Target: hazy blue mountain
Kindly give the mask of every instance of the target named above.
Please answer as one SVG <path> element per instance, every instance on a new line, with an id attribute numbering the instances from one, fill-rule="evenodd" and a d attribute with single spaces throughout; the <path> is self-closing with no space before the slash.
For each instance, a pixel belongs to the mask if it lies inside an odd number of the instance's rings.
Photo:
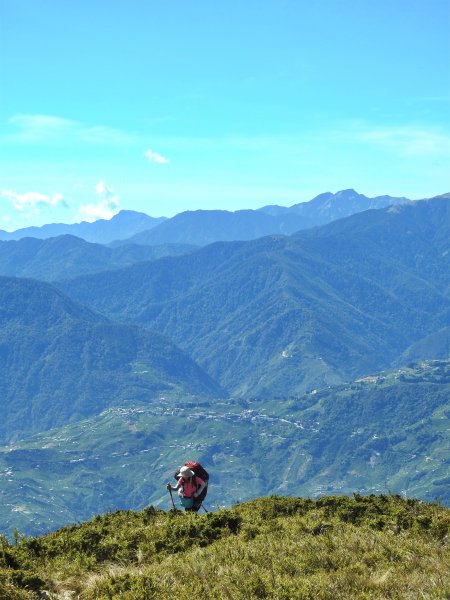
<path id="1" fill-rule="evenodd" d="M 411 345 L 401 356 L 397 361 L 397 364 L 406 364 L 407 362 L 420 360 L 423 357 L 432 356 L 437 359 L 445 359 L 450 356 L 450 326 L 443 328 L 428 335 Z"/>
<path id="2" fill-rule="evenodd" d="M 160 334 L 114 323 L 70 300 L 48 284 L 31 280 L 0 277 L 0 397 L 2 417 L 0 421 L 0 440 L 16 439 L 32 432 L 40 431 L 99 412 L 113 405 L 140 402 L 148 404 L 161 394 L 178 394 L 221 395 L 221 390 L 188 356 Z"/>
<path id="3" fill-rule="evenodd" d="M 34 238 L 25 238 L 15 241 L 6 241 L 0 242 L 0 275 L 22 277 L 29 277 L 49 281 L 128 266 L 143 261 L 154 260 L 164 256 L 179 255 L 192 251 L 193 247 L 179 244 L 168 244 L 160 246 L 141 246 L 134 244 L 127 244 L 116 247 L 107 247 L 103 245 L 91 243 L 71 235 L 65 235 L 43 240 Z"/>
<path id="4" fill-rule="evenodd" d="M 221 210 L 198 210 L 180 213 L 149 231 L 145 231 L 135 235 L 129 241 L 134 243 L 151 245 L 169 243 L 181 243 L 202 246 L 218 241 L 249 240 L 275 233 L 288 234 L 301 229 L 302 219 L 294 215 L 289 218 L 283 217 L 274 217 L 259 211 L 243 210 L 232 212 Z"/>
<path id="5" fill-rule="evenodd" d="M 450 255 L 447 248 L 450 235 L 450 202 L 444 197 L 384 209 L 366 211 L 324 226 L 286 237 L 268 237 L 249 242 L 217 243 L 186 256 L 166 258 L 116 271 L 84 277 L 58 284 L 72 297 L 113 318 L 151 327 L 168 336 L 184 349 L 217 381 L 231 393 L 245 395 L 285 395 L 344 382 L 357 376 L 393 365 L 414 344 L 450 325 Z M 441 351 L 428 345 L 424 358 L 440 357 Z"/>
<path id="6" fill-rule="evenodd" d="M 397 493 L 429 500 L 439 497 L 445 504 L 450 504 L 450 467 L 448 447 L 448 430 L 450 426 L 450 364 L 449 360 L 412 365 L 390 372 L 380 373 L 346 385 L 318 390 L 296 398 L 259 401 L 235 400 L 178 404 L 159 400 L 149 406 L 115 408 L 91 418 L 0 449 L 0 475 L 3 479 L 0 519 L 4 531 L 12 532 L 15 526 L 28 533 L 36 533 L 116 508 L 141 508 L 151 503 L 161 508 L 170 508 L 170 500 L 164 484 L 172 478 L 174 469 L 188 459 L 199 460 L 210 471 L 211 483 L 206 505 L 210 509 L 267 494 L 282 494 L 315 497 L 332 493 Z"/>
<path id="7" fill-rule="evenodd" d="M 134 244 L 157 245 L 172 243 L 200 246 L 219 241 L 249 240 L 268 235 L 279 234 L 288 235 L 300 230 L 327 223 L 346 216 L 372 208 L 377 208 L 411 202 L 406 198 L 398 198 L 387 196 L 369 198 L 350 189 L 340 191 L 334 194 L 328 192 L 320 195 L 310 201 L 297 204 L 290 207 L 266 206 L 258 210 L 241 210 L 234 212 L 219 210 L 209 210 L 186 211 L 168 219 L 164 217 L 154 218 L 142 213 L 126 210 L 121 211 L 110 220 L 99 220 L 92 223 L 85 222 L 74 224 L 51 224 L 40 227 L 27 227 L 11 233 L 0 231 L 0 240 L 16 240 L 28 237 L 43 239 L 69 234 L 76 236 L 90 242 L 108 244 L 115 246 L 130 242 Z"/>
<path id="8" fill-rule="evenodd" d="M 128 238 L 143 230 L 148 230 L 156 226 L 165 220 L 166 217 L 154 218 L 142 213 L 127 210 L 123 210 L 108 220 L 101 219 L 94 222 L 83 222 L 75 224 L 50 224 L 39 227 L 27 227 L 10 233 L 4 231 L 0 231 L 0 240 L 17 240 L 26 237 L 32 237 L 40 239 L 45 239 L 62 235 L 68 234 L 76 236 L 90 242 L 101 243 L 105 244 L 115 240 Z"/>
<path id="9" fill-rule="evenodd" d="M 346 190 L 342 190 L 334 194 L 330 192 L 320 194 L 310 201 L 296 204 L 290 207 L 280 207 L 275 205 L 263 207 L 259 210 L 274 216 L 295 214 L 302 217 L 304 225 L 302 229 L 325 224 L 344 217 L 370 209 L 378 209 L 393 205 L 404 204 L 412 201 L 404 197 L 394 197 L 387 195 L 371 198 L 359 193 L 352 189 Z"/>
<path id="10" fill-rule="evenodd" d="M 144 231 L 131 238 L 133 242 L 141 244 L 183 243 L 201 246 L 218 241 L 250 240 L 268 235 L 281 234 L 289 235 L 297 231 L 324 224 L 343 217 L 372 208 L 380 208 L 395 204 L 409 203 L 409 199 L 386 196 L 369 198 L 352 190 L 344 190 L 335 194 L 329 193 L 322 194 L 309 202 L 300 203 L 291 207 L 267 206 L 257 210 L 242 210 L 234 212 L 211 210 L 187 211 L 167 220 L 150 231 Z"/>

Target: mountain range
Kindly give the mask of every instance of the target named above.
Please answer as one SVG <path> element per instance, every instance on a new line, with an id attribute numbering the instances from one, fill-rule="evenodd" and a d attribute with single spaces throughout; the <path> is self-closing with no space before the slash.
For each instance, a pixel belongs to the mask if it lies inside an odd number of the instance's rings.
<path id="1" fill-rule="evenodd" d="M 276 394 L 283 396 L 342 382 L 396 364 L 421 344 L 427 343 L 428 358 L 440 358 L 445 348 L 444 337 L 450 322 L 450 253 L 450 202 L 443 197 L 384 209 L 366 211 L 324 226 L 289 236 L 267 237 L 248 242 L 216 243 L 184 256 L 172 257 L 57 283 L 64 293 L 113 319 L 151 328 L 169 337 L 192 356 L 220 385 L 234 395 L 266 396 Z"/>
<path id="2" fill-rule="evenodd" d="M 164 217 L 154 218 L 142 213 L 122 210 L 110 220 L 98 220 L 92 223 L 86 222 L 75 224 L 53 224 L 36 227 L 23 228 L 11 233 L 0 231 L 0 240 L 16 240 L 28 237 L 43 239 L 65 235 L 74 235 L 87 241 L 116 246 L 125 243 L 156 245 L 172 243 L 200 246 L 218 241 L 248 240 L 272 234 L 290 234 L 298 230 L 320 225 L 371 208 L 378 208 L 411 202 L 406 198 L 399 198 L 388 196 L 369 198 L 350 189 L 335 193 L 323 193 L 310 201 L 297 204 L 291 207 L 267 206 L 257 210 L 242 210 L 234 212 L 214 210 L 187 211 L 168 219 Z"/>
<path id="3" fill-rule="evenodd" d="M 160 246 L 117 241 L 99 245 L 69 234 L 45 239 L 26 238 L 0 242 L 0 282 L 0 394 L 3 418 L 0 423 L 0 519 L 10 531 L 16 526 L 32 534 L 115 507 L 165 505 L 168 496 L 161 484 L 185 458 L 201 459 L 213 470 L 215 481 L 209 496 L 212 507 L 269 493 L 306 494 L 397 491 L 449 502 L 448 415 L 450 304 L 450 194 L 422 201 L 396 200 L 385 208 L 372 208 L 288 235 L 280 234 L 279 223 L 295 223 L 294 212 L 313 208 L 272 206 L 242 213 L 191 212 L 166 220 L 138 234 L 166 240 Z M 364 206 L 364 201 L 350 189 L 334 195 L 325 194 L 312 201 L 317 219 Z M 98 225 L 108 241 L 122 218 L 135 219 L 132 213 Z M 268 219 L 279 228 L 258 239 L 234 239 L 257 236 Z M 200 247 L 175 243 L 184 226 L 184 238 Z M 237 465 L 245 471 L 245 478 L 232 478 Z M 206 242 L 226 234 L 231 241 Z M 389 196 L 371 200 L 389 203 Z"/>
<path id="4" fill-rule="evenodd" d="M 36 278 L 40 280 L 49 281 L 114 269 L 149 260 L 155 260 L 164 256 L 179 255 L 192 251 L 196 247 L 179 244 L 166 244 L 158 246 L 144 246 L 130 243 L 114 247 L 110 247 L 97 243 L 91 243 L 72 235 L 67 234 L 45 239 L 40 239 L 28 237 L 12 241 L 0 241 L 0 275 L 7 276 Z"/>
<path id="5" fill-rule="evenodd" d="M 393 205 L 404 204 L 412 201 L 405 197 L 394 197 L 387 195 L 379 196 L 371 198 L 357 192 L 353 189 L 347 189 L 334 193 L 328 192 L 320 194 L 308 202 L 304 202 L 296 204 L 290 207 L 282 207 L 275 205 L 264 206 L 258 210 L 274 216 L 297 214 L 304 219 L 305 225 L 302 229 L 323 225 L 332 221 L 349 216 L 356 213 L 371 209 L 378 209 Z"/>
<path id="6" fill-rule="evenodd" d="M 290 207 L 267 206 L 257 210 L 241 210 L 233 212 L 216 210 L 203 210 L 183 212 L 167 220 L 150 230 L 141 232 L 131 237 L 129 241 L 140 244 L 154 244 L 178 243 L 202 246 L 218 241 L 250 240 L 269 235 L 280 234 L 289 235 L 297 231 L 324 224 L 349 215 L 372 208 L 381 208 L 391 205 L 409 203 L 409 199 L 386 196 L 369 198 L 350 189 L 341 191 L 335 194 L 329 193 L 322 194 L 310 201 L 294 205 Z"/>
<path id="7" fill-rule="evenodd" d="M 84 222 L 73 224 L 50 224 L 39 227 L 29 227 L 20 229 L 13 232 L 0 231 L 0 240 L 17 240 L 26 237 L 31 237 L 39 239 L 45 239 L 65 235 L 73 235 L 81 238 L 87 241 L 106 244 L 115 240 L 128 238 L 143 230 L 149 230 L 165 220 L 165 217 L 157 218 L 151 217 L 145 214 L 134 211 L 123 210 L 108 220 L 102 219 L 92 222 Z"/>

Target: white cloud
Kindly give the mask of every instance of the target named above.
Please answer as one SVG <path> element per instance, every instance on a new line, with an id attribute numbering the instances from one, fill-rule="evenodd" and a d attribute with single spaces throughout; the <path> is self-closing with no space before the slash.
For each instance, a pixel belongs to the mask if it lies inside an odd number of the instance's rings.
<path id="1" fill-rule="evenodd" d="M 109 220 L 120 210 L 120 196 L 113 191 L 105 182 L 101 180 L 94 187 L 96 193 L 99 197 L 99 200 L 95 203 L 81 205 L 79 209 L 79 217 L 87 221 L 92 222 L 98 219 L 104 219 Z"/>
<path id="2" fill-rule="evenodd" d="M 40 211 L 40 207 L 45 205 L 50 206 L 55 206 L 59 204 L 67 207 L 67 204 L 64 199 L 62 194 L 56 193 L 50 196 L 37 192 L 26 192 L 22 194 L 9 190 L 2 190 L 1 195 L 3 197 L 10 201 L 14 208 L 21 212 L 26 219 L 34 215 L 38 215 Z"/>
<path id="3" fill-rule="evenodd" d="M 144 152 L 144 156 L 150 160 L 152 162 L 158 164 L 167 164 L 171 161 L 165 157 L 156 152 L 151 149 L 149 149 Z"/>
<path id="4" fill-rule="evenodd" d="M 79 209 L 79 215 L 82 219 L 86 221 L 91 222 L 101 219 L 109 220 L 117 213 L 117 209 L 112 209 L 110 205 L 103 201 L 101 201 L 95 204 L 91 204 L 81 205 Z"/>
<path id="5" fill-rule="evenodd" d="M 105 182 L 101 180 L 101 181 L 98 182 L 94 188 L 97 194 L 102 196 L 106 196 L 109 197 L 114 196 L 114 191 L 110 188 L 107 186 Z"/>

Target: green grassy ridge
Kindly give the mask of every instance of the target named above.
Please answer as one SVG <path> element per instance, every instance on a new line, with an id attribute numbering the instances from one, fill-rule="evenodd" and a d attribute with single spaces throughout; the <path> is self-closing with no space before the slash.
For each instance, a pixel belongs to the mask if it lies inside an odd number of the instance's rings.
<path id="1" fill-rule="evenodd" d="M 348 494 L 356 490 L 363 494 L 392 492 L 432 501 L 438 498 L 445 504 L 450 505 L 449 433 L 450 429 L 450 361 L 430 361 L 410 365 L 394 371 L 385 372 L 333 388 L 312 391 L 304 396 L 287 399 L 233 399 L 211 402 L 175 402 L 162 395 L 155 405 L 111 409 L 99 415 L 0 449 L 0 480 L 2 484 L 0 510 L 1 531 L 10 535 L 15 527 L 28 534 L 44 533 L 70 522 L 88 519 L 94 514 L 117 508 L 139 509 L 150 504 L 162 509 L 171 506 L 163 483 L 172 478 L 174 468 L 188 459 L 199 460 L 211 473 L 211 485 L 207 500 L 207 508 L 227 506 L 271 493 L 317 497 L 327 494 Z"/>
<path id="2" fill-rule="evenodd" d="M 180 598 L 257 598 L 333 600 L 353 598 L 448 598 L 450 593 L 450 508 L 393 495 L 354 496 L 324 497 L 316 500 L 273 496 L 262 498 L 202 516 L 178 511 L 163 512 L 151 506 L 139 512 L 119 511 L 98 516 L 86 523 L 67 527 L 40 538 L 24 538 L 17 534 L 14 545 L 0 537 L 0 598 L 9 600 L 41 598 L 44 590 L 49 598 L 62 598 L 70 593 L 83 600 L 124 599 L 166 599 L 175 595 Z"/>

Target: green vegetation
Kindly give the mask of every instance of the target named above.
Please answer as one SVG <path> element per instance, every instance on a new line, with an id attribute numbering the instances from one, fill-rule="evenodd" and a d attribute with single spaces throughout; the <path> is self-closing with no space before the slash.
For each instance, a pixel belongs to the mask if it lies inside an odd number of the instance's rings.
<path id="1" fill-rule="evenodd" d="M 112 406 L 142 403 L 147 406 L 162 393 L 175 396 L 220 396 L 223 392 L 193 360 L 162 335 L 132 326 L 115 323 L 72 301 L 48 284 L 32 280 L 0 277 L 0 396 L 1 400 L 0 439 L 2 443 L 99 413 Z"/>
<path id="2" fill-rule="evenodd" d="M 414 364 L 337 387 L 318 390 L 294 398 L 205 400 L 184 399 L 181 403 L 162 393 L 148 406 L 112 408 L 99 415 L 0 449 L 0 531 L 11 536 L 14 528 L 31 535 L 43 533 L 68 523 L 89 519 L 92 515 L 120 508 L 140 509 L 149 504 L 163 508 L 171 506 L 163 483 L 173 478 L 173 469 L 188 459 L 198 460 L 210 470 L 211 484 L 206 508 L 227 506 L 269 494 L 296 495 L 316 498 L 326 494 L 351 494 L 354 490 L 364 494 L 392 492 L 450 505 L 449 431 L 450 427 L 450 361 L 432 361 Z"/>
<path id="3" fill-rule="evenodd" d="M 450 510 L 437 505 L 386 495 L 365 497 L 356 494 L 352 497 L 324 497 L 316 501 L 297 498 L 268 497 L 202 516 L 176 511 L 166 513 L 149 507 L 138 513 L 127 511 L 106 514 L 81 525 L 68 527 L 40 538 L 23 538 L 17 534 L 14 545 L 0 538 L 0 598 L 11 600 L 27 599 L 76 597 L 82 600 L 155 600 L 172 598 L 229 599 L 249 600 L 258 598 L 318 600 L 448 598 L 450 594 Z"/>
<path id="4" fill-rule="evenodd" d="M 107 247 L 100 244 L 91 243 L 70 235 L 63 235 L 43 240 L 29 237 L 16 241 L 0 242 L 0 276 L 28 277 L 46 281 L 76 277 L 82 275 L 123 267 L 144 261 L 155 260 L 164 256 L 174 256 L 184 254 L 192 251 L 194 247 L 177 244 L 169 244 L 158 246 L 141 246 L 134 244 L 121 244 L 116 247 Z"/>
<path id="5" fill-rule="evenodd" d="M 81 303 L 77 304 L 51 285 L 29 280 L 0 278 L 0 396 L 2 404 L 0 463 L 0 531 L 11 538 L 15 526 L 26 535 L 44 534 L 69 522 L 83 521 L 111 509 L 169 506 L 164 483 L 185 459 L 199 459 L 213 474 L 207 507 L 215 509 L 269 494 L 319 497 L 325 494 L 390 493 L 450 504 L 449 432 L 450 428 L 450 364 L 448 352 L 450 204 L 443 198 L 359 215 L 288 238 L 272 237 L 249 242 L 219 243 L 182 257 L 171 257 L 60 284 Z M 53 266 L 59 274 L 65 269 L 62 248 Z M 164 334 L 185 348 L 180 351 Z M 442 359 L 421 362 L 423 356 Z M 379 372 L 394 364 L 396 370 Z"/>
<path id="6" fill-rule="evenodd" d="M 208 374 L 233 396 L 283 397 L 341 383 L 406 362 L 403 357 L 426 358 L 448 358 L 448 327 L 450 264 L 447 241 L 450 237 L 449 200 L 440 198 L 377 211 L 369 211 L 288 237 L 268 237 L 249 242 L 215 243 L 189 255 L 168 258 L 59 283 L 60 288 L 74 299 L 116 319 L 151 328 L 167 336 L 192 356 Z M 153 231 L 170 226 L 167 221 Z"/>

